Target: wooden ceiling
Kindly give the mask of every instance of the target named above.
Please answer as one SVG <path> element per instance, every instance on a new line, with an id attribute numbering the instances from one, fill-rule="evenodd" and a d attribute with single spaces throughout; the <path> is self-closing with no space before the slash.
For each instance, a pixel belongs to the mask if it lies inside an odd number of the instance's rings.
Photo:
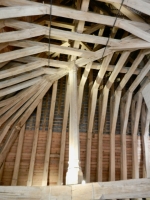
<path id="1" fill-rule="evenodd" d="M 111 101 L 112 105 L 111 114 L 110 149 L 110 180 L 115 180 L 113 171 L 115 166 L 114 158 L 115 156 L 115 133 L 119 109 L 123 109 L 121 134 L 122 148 L 122 179 L 126 179 L 127 175 L 126 162 L 126 150 L 125 137 L 127 130 L 130 109 L 132 100 L 136 103 L 133 107 L 135 113 L 132 132 L 133 140 L 133 172 L 134 170 L 133 178 L 137 178 L 137 129 L 141 113 L 143 99 L 142 92 L 145 87 L 150 81 L 149 77 L 150 63 L 149 57 L 150 51 L 150 26 L 145 19 L 149 20 L 150 2 L 142 0 L 90 0 L 71 0 L 65 1 L 61 0 L 55 1 L 50 6 L 48 1 L 6 0 L 0 0 L 0 117 L 0 142 L 1 146 L 0 159 L 0 165 L 1 167 L 11 147 L 18 135 L 25 127 L 25 123 L 36 108 L 40 117 L 42 100 L 49 89 L 53 86 L 50 121 L 48 129 L 52 130 L 57 87 L 58 80 L 65 76 L 67 77 L 74 61 L 80 76 L 78 83 L 78 120 L 80 121 L 82 103 L 85 83 L 92 69 L 97 71 L 97 75 L 90 88 L 90 95 L 88 121 L 88 131 L 86 170 L 86 180 L 90 183 L 90 173 L 91 147 L 92 133 L 97 100 L 99 99 L 101 111 L 99 122 L 99 154 L 97 166 L 98 166 L 98 180 L 102 180 L 102 141 L 108 102 L 108 98 L 111 92 Z M 69 108 L 69 81 L 66 88 L 66 97 L 64 109 L 64 114 L 62 136 L 62 141 L 65 137 Z M 146 121 L 147 118 L 149 123 L 149 114 L 146 108 L 144 122 L 143 135 L 147 126 Z M 65 144 L 63 142 L 61 148 L 62 155 L 60 155 L 63 160 Z M 36 118 L 36 127 L 38 127 L 40 118 Z M 108 74 L 106 83 L 102 80 Z M 49 137 L 47 146 L 52 141 Z M 52 15 L 50 22 L 50 14 Z"/>

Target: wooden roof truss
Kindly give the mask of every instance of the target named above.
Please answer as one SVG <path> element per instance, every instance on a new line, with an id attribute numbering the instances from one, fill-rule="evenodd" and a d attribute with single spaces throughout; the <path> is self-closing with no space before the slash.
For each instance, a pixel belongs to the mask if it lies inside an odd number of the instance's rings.
<path id="1" fill-rule="evenodd" d="M 150 62 L 149 58 L 150 50 L 150 25 L 145 22 L 142 17 L 143 15 L 149 17 L 150 2 L 142 0 L 124 0 L 120 10 L 121 0 L 97 0 L 92 4 L 91 0 L 74 1 L 75 5 L 74 8 L 69 7 L 67 3 L 65 8 L 63 1 L 56 1 L 52 8 L 52 23 L 49 22 L 50 8 L 49 2 L 41 3 L 35 1 L 19 0 L 0 0 L 0 109 L 0 125 L 1 129 L 0 140 L 1 147 L 0 158 L 0 166 L 2 166 L 13 143 L 19 134 L 19 146 L 22 146 L 24 130 L 26 122 L 36 107 L 37 109 L 36 126 L 27 185 L 32 186 L 32 180 L 35 156 L 41 112 L 42 99 L 49 89 L 53 86 L 52 101 L 49 119 L 49 128 L 50 132 L 47 141 L 42 185 L 47 185 L 47 171 L 49 159 L 54 112 L 58 80 L 66 75 L 66 92 L 62 133 L 61 144 L 61 150 L 59 167 L 58 184 L 62 183 L 67 122 L 69 110 L 69 98 L 70 94 L 69 85 L 68 74 L 72 67 L 73 60 L 80 74 L 78 82 L 78 122 L 80 122 L 82 103 L 85 84 L 92 70 L 97 70 L 97 74 L 96 78 L 90 86 L 88 120 L 88 132 L 85 180 L 90 183 L 90 169 L 92 133 L 97 100 L 99 100 L 100 117 L 99 118 L 99 129 L 98 133 L 99 137 L 97 172 L 97 181 L 102 181 L 102 154 L 103 152 L 102 141 L 109 96 L 111 96 L 110 166 L 109 179 L 114 182 L 115 178 L 114 170 L 115 166 L 115 134 L 118 115 L 120 107 L 124 112 L 121 124 L 121 151 L 122 155 L 121 176 L 122 179 L 127 179 L 126 156 L 126 136 L 130 107 L 134 113 L 132 126 L 133 158 L 133 174 L 132 178 L 138 178 L 137 157 L 137 128 L 141 115 L 143 141 L 144 149 L 148 148 L 147 140 L 148 136 L 147 132 L 150 120 L 149 113 L 143 100 L 142 91 L 149 82 L 149 78 Z M 20 155 L 18 150 L 13 174 L 12 185 L 17 185 L 18 168 L 17 165 L 20 161 Z M 145 161 L 146 177 L 149 177 L 149 152 L 145 150 Z M 114 11 L 109 9 L 111 6 L 120 11 L 123 17 L 117 16 L 109 16 Z M 123 74 L 122 78 L 115 89 L 114 85 L 119 74 Z M 109 71 L 109 77 L 107 82 L 103 84 L 103 79 Z M 134 74 L 136 77 L 130 85 L 129 81 Z M 50 52 L 49 51 L 49 30 L 51 39 Z M 122 32 L 121 37 L 116 34 L 121 30 Z M 111 33 L 110 38 L 106 37 L 110 31 Z M 100 7 L 99 5 L 103 5 L 106 10 Z M 128 83 L 128 90 L 124 89 Z M 138 10 L 135 13 L 131 8 Z M 70 0 L 69 5 L 74 2 Z M 130 67 L 127 63 L 131 63 Z"/>

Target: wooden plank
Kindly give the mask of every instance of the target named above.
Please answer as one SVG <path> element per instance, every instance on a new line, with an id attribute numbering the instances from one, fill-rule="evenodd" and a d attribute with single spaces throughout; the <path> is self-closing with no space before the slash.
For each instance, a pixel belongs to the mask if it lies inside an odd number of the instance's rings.
<path id="1" fill-rule="evenodd" d="M 29 170 L 27 184 L 27 186 L 32 186 L 33 176 L 35 161 L 36 152 L 37 148 L 38 138 L 39 133 L 40 121 L 41 116 L 42 104 L 42 100 L 41 100 L 37 107 L 36 120 L 34 135 L 32 150 L 30 161 Z"/>
<path id="2" fill-rule="evenodd" d="M 43 175 L 42 182 L 42 186 L 46 186 L 47 184 L 48 175 L 49 163 L 49 158 L 51 146 L 52 134 L 53 122 L 54 116 L 55 106 L 56 100 L 57 90 L 57 86 L 58 82 L 56 81 L 53 85 L 53 90 L 51 104 L 49 119 L 48 131 L 47 140 L 46 146 L 45 157 L 44 166 Z"/>
<path id="3" fill-rule="evenodd" d="M 24 138 L 25 129 L 25 125 L 24 125 L 21 130 L 19 136 L 18 144 L 17 149 L 15 162 L 13 174 L 12 179 L 11 186 L 16 186 L 18 181 L 18 177 L 20 164 L 21 157 L 23 144 Z"/>

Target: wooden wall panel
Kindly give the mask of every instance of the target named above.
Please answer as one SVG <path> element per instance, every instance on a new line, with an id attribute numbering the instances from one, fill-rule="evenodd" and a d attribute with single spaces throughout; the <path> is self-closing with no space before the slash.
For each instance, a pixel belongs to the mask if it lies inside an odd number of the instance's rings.
<path id="1" fill-rule="evenodd" d="M 27 180 L 32 147 L 33 137 L 34 131 L 26 130 L 21 159 L 19 171 L 18 185 L 27 185 Z M 40 186 L 42 183 L 42 177 L 44 165 L 44 159 L 46 142 L 46 138 L 47 132 L 45 131 L 40 131 L 39 134 L 34 171 L 33 178 L 33 186 Z M 52 140 L 52 144 L 50 156 L 49 173 L 48 184 L 53 185 L 57 185 L 58 171 L 60 150 L 61 134 L 53 132 Z M 2 185 L 10 185 L 13 173 L 14 166 L 17 147 L 18 139 L 17 139 L 11 149 L 7 157 L 5 162 L 2 180 Z M 108 181 L 109 177 L 109 167 L 110 145 L 110 137 L 108 134 L 104 134 L 103 141 L 103 181 Z M 98 134 L 93 134 L 92 139 L 91 175 L 91 182 L 96 182 L 97 162 L 97 151 L 98 143 L 97 145 L 98 138 Z M 115 140 L 116 141 L 115 152 L 116 157 L 115 158 L 116 165 L 115 170 L 116 180 L 120 180 L 120 172 L 121 160 L 120 156 L 121 154 L 121 150 L 120 135 L 116 135 Z M 126 139 L 127 149 L 127 173 L 128 179 L 132 179 L 132 139 L 130 135 L 127 135 L 127 141 Z M 87 133 L 80 133 L 80 141 L 81 149 L 80 147 L 81 164 L 82 170 L 85 175 L 85 169 L 86 147 L 86 139 Z M 138 150 L 139 170 L 140 178 L 142 178 L 143 164 L 143 157 L 141 149 L 141 138 L 142 137 L 138 136 Z M 68 152 L 69 148 L 68 143 L 68 133 L 67 135 L 66 148 L 65 152 L 64 175 L 64 184 L 65 182 L 65 177 L 68 165 Z M 150 139 L 149 144 L 150 146 Z"/>

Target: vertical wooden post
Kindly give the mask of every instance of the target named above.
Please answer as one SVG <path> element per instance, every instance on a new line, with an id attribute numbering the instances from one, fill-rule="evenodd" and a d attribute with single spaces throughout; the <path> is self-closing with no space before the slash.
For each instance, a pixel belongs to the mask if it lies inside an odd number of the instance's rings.
<path id="1" fill-rule="evenodd" d="M 66 176 L 66 184 L 78 184 L 82 182 L 83 176 L 80 166 L 80 160 L 79 141 L 79 133 L 78 116 L 77 107 L 78 109 L 77 92 L 77 72 L 75 63 L 74 60 L 71 64 L 71 69 L 69 73 L 70 91 L 70 114 L 69 141 L 69 163 L 68 170 Z"/>

